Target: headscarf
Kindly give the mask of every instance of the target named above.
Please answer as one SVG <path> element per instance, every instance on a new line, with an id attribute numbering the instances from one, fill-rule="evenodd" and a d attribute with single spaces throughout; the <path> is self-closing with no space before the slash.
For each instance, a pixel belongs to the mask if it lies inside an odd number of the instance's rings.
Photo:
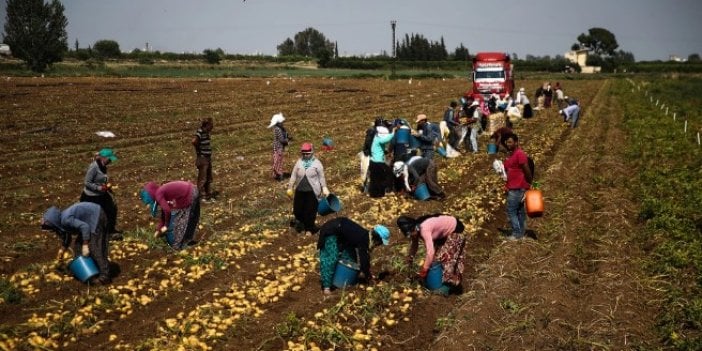
<path id="1" fill-rule="evenodd" d="M 270 128 L 276 125 L 285 121 L 285 118 L 282 113 L 278 113 L 274 115 L 273 115 L 270 122 L 269 126 L 266 128 Z"/>
<path id="2" fill-rule="evenodd" d="M 144 186 L 140 193 L 141 201 L 150 206 L 151 217 L 156 217 L 158 209 L 158 203 L 155 201 L 156 193 L 160 186 L 157 182 L 147 182 Z"/>

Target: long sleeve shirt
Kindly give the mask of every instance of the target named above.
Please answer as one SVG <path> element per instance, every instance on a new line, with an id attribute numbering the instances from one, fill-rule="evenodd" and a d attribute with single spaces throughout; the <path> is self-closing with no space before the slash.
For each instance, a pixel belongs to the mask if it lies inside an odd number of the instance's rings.
<path id="1" fill-rule="evenodd" d="M 102 186 L 108 183 L 107 168 L 98 163 L 101 162 L 97 159 L 91 163 L 88 168 L 84 180 L 84 193 L 90 196 L 98 196 L 106 193 L 102 190 Z"/>
<path id="2" fill-rule="evenodd" d="M 340 252 L 349 249 L 355 252 L 357 262 L 360 266 L 360 270 L 364 273 L 366 277 L 371 277 L 370 266 L 370 242 L 371 238 L 370 231 L 353 221 L 345 217 L 339 217 L 326 222 L 320 229 L 318 243 L 318 249 L 321 249 L 324 242 L 324 238 L 331 235 L 336 235 L 338 246 Z"/>
<path id="3" fill-rule="evenodd" d="M 322 189 L 327 186 L 322 163 L 316 158 L 306 170 L 303 164 L 303 160 L 300 158 L 294 165 L 289 182 L 288 188 L 291 189 L 297 188 L 301 181 L 306 177 L 315 195 L 319 200 L 322 196 Z"/>
<path id="4" fill-rule="evenodd" d="M 371 147 L 371 162 L 381 163 L 385 162 L 385 148 L 387 144 L 391 141 L 394 136 L 394 133 L 387 134 L 377 134 L 374 138 Z"/>
<path id="5" fill-rule="evenodd" d="M 171 211 L 175 209 L 183 209 L 191 206 L 193 200 L 192 195 L 194 186 L 192 183 L 185 181 L 173 181 L 161 185 L 156 192 L 154 199 L 162 209 L 162 216 L 158 228 L 159 228 L 170 223 Z"/>
<path id="6" fill-rule="evenodd" d="M 60 227 L 67 232 L 72 233 L 76 232 L 80 234 L 84 242 L 90 240 L 90 235 L 96 232 L 101 212 L 101 207 L 97 204 L 89 202 L 79 202 L 69 207 L 61 212 L 61 220 Z"/>
<path id="7" fill-rule="evenodd" d="M 456 218 L 452 216 L 442 215 L 435 217 L 431 217 L 423 221 L 419 226 L 419 236 L 413 238 L 409 251 L 410 256 L 414 256 L 418 249 L 418 242 L 420 238 L 423 241 L 426 249 L 426 254 L 422 268 L 427 270 L 430 268 L 434 258 L 435 250 L 434 241 L 437 240 L 446 238 L 455 231 L 457 224 Z"/>

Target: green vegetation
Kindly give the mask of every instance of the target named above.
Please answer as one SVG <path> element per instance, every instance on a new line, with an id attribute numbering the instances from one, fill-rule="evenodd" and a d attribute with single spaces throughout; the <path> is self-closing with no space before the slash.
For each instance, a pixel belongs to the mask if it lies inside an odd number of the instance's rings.
<path id="1" fill-rule="evenodd" d="M 657 288 L 665 294 L 658 325 L 662 339 L 676 350 L 702 350 L 702 234 L 702 148 L 697 144 L 696 133 L 702 130 L 701 105 L 702 79 L 671 79 L 636 84 L 632 93 L 632 85 L 623 83 L 619 92 L 625 113 L 626 126 L 630 135 L 627 151 L 631 163 L 636 172 L 631 175 L 633 192 L 638 195 L 641 204 L 639 214 L 644 228 L 639 239 L 643 248 L 650 252 L 650 258 L 645 264 L 656 279 Z M 671 104 L 669 114 L 655 104 L 659 101 Z M 684 119 L 688 120 L 688 132 L 683 132 Z M 673 121 L 673 112 L 678 117 Z"/>
<path id="2" fill-rule="evenodd" d="M 2 278 L 0 280 L 0 298 L 6 303 L 12 304 L 16 304 L 21 302 L 23 296 L 21 291 L 10 282 L 6 279 Z"/>

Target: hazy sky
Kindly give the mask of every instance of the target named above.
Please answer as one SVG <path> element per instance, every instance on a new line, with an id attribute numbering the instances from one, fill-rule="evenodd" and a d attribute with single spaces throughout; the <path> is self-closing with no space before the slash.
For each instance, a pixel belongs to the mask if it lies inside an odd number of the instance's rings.
<path id="1" fill-rule="evenodd" d="M 73 48 L 77 39 L 82 48 L 102 39 L 110 39 L 118 42 L 123 52 L 137 48 L 144 49 L 148 41 L 150 49 L 171 52 L 201 52 L 205 49 L 221 48 L 228 53 L 250 54 L 255 53 L 275 55 L 277 45 L 308 27 L 313 27 L 325 35 L 330 41 L 338 43 L 340 55 L 391 52 L 392 36 L 390 21 L 397 20 L 396 34 L 399 42 L 406 34 L 416 33 L 436 42 L 443 36 L 449 53 L 462 43 L 472 53 L 480 51 L 499 51 L 517 54 L 521 59 L 528 55 L 563 55 L 577 39 L 578 35 L 593 27 L 603 27 L 614 33 L 621 49 L 633 53 L 637 60 L 667 60 L 672 53 L 684 58 L 693 53 L 702 54 L 702 0 L 504 0 L 500 1 L 446 0 L 352 0 L 346 1 L 318 0 L 64 0 L 69 46 Z M 4 31 L 6 0 L 0 0 L 0 22 Z"/>

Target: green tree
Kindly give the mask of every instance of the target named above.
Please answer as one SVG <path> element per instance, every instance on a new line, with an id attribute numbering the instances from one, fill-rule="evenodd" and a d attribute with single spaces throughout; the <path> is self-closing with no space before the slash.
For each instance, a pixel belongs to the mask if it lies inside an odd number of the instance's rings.
<path id="1" fill-rule="evenodd" d="M 588 34 L 582 33 L 577 37 L 577 39 L 581 46 L 587 49 L 596 55 L 601 56 L 607 56 L 614 55 L 615 51 L 619 46 L 615 37 L 615 35 L 608 30 L 603 28 L 595 27 L 588 30 Z"/>
<path id="2" fill-rule="evenodd" d="M 317 58 L 318 59 L 328 59 L 334 55 L 334 49 L 335 45 L 325 37 L 322 33 L 311 27 L 310 27 L 302 31 L 297 33 L 293 39 L 288 38 L 277 47 L 279 56 L 294 55 L 298 55 Z"/>
<path id="3" fill-rule="evenodd" d="M 116 41 L 112 40 L 100 40 L 95 42 L 93 46 L 93 50 L 96 56 L 102 59 L 119 58 L 121 55 L 121 51 L 119 45 Z"/>
<path id="4" fill-rule="evenodd" d="M 55 62 L 60 62 L 68 50 L 66 27 L 68 22 L 64 14 L 64 7 L 59 0 L 52 0 L 48 3 L 44 3 L 44 0 L 7 0 L 6 16 L 4 30 L 4 41 L 12 48 L 13 56 L 23 60 L 32 71 L 43 72 Z"/>
<path id="5" fill-rule="evenodd" d="M 207 63 L 212 64 L 219 64 L 221 60 L 221 57 L 220 52 L 224 53 L 221 49 L 215 50 L 209 49 L 205 49 L 203 52 L 204 57 Z"/>
<path id="6" fill-rule="evenodd" d="M 294 55 L 295 53 L 295 45 L 292 39 L 288 38 L 285 41 L 277 46 L 278 55 L 281 56 L 287 56 Z"/>
<path id="7" fill-rule="evenodd" d="M 469 51 L 466 47 L 464 47 L 463 43 L 460 43 L 460 46 L 455 49 L 454 54 L 454 60 L 459 61 L 463 61 L 470 60 L 470 56 Z"/>
<path id="8" fill-rule="evenodd" d="M 694 54 L 690 54 L 688 57 L 688 62 L 690 62 L 697 63 L 701 61 L 700 56 L 699 54 L 695 53 Z"/>

